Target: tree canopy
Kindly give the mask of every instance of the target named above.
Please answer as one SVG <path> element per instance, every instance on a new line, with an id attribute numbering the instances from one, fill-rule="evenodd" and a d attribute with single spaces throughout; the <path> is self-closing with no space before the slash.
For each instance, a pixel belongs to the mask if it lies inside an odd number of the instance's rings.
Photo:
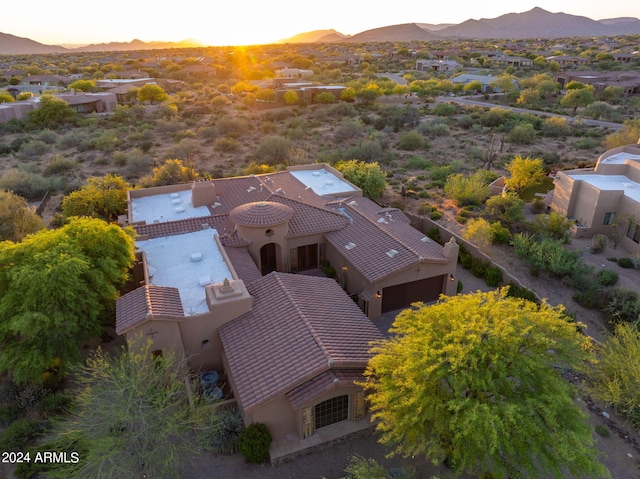
<path id="1" fill-rule="evenodd" d="M 75 407 L 69 417 L 61 421 L 54 432 L 60 443 L 79 442 L 87 448 L 78 464 L 69 464 L 56 468 L 61 477 L 70 478 L 102 477 L 129 479 L 144 477 L 180 478 L 180 465 L 200 449 L 197 433 L 215 425 L 218 416 L 208 407 L 206 416 L 197 414 L 204 409 L 190 409 L 184 379 L 188 373 L 187 366 L 169 355 L 154 359 L 148 346 L 134 353 L 123 350 L 112 357 L 98 349 L 76 373 L 79 388 L 75 397 Z"/>
<path id="2" fill-rule="evenodd" d="M 546 176 L 544 169 L 543 159 L 537 158 L 533 159 L 516 155 L 513 160 L 505 166 L 511 176 L 504 181 L 507 189 L 518 192 L 523 189 L 541 184 Z"/>
<path id="3" fill-rule="evenodd" d="M 26 200 L 10 191 L 4 190 L 0 190 L 0 241 L 8 240 L 15 242 L 22 240 L 23 237 L 29 234 L 34 233 L 45 227 L 43 220 L 30 208 Z"/>
<path id="4" fill-rule="evenodd" d="M 580 477 L 611 477 L 605 467 L 598 462 L 590 427 L 574 398 L 574 387 L 562 378 L 560 368 L 579 367 L 588 356 L 589 339 L 577 332 L 576 324 L 568 321 L 562 309 L 507 296 L 507 289 L 444 298 L 432 306 L 419 305 L 399 313 L 390 331 L 393 337 L 377 343 L 365 374 L 371 409 L 383 442 L 394 447 L 394 452 L 405 456 L 422 455 L 436 464 L 445 460 L 458 472 L 475 474 L 488 472 L 520 477 L 524 472 L 529 477 L 566 477 L 568 473 Z"/>
<path id="5" fill-rule="evenodd" d="M 77 113 L 73 110 L 65 100 L 56 97 L 50 94 L 44 94 L 40 97 L 39 108 L 28 112 L 29 121 L 37 126 L 42 127 L 55 128 L 72 121 L 77 117 Z"/>
<path id="6" fill-rule="evenodd" d="M 345 179 L 363 190 L 363 195 L 371 199 L 376 199 L 383 193 L 387 186 L 386 177 L 386 173 L 382 170 L 377 162 L 373 162 L 369 163 L 364 161 L 359 161 L 355 160 L 343 161 L 339 162 L 335 165 L 337 169 L 343 173 Z"/>
<path id="7" fill-rule="evenodd" d="M 93 218 L 75 218 L 58 230 L 42 230 L 23 239 L 21 243 L 0 242 L 0 371 L 7 372 L 17 383 L 41 383 L 46 374 L 62 373 L 79 357 L 79 347 L 83 341 L 100 335 L 106 324 L 105 313 L 113 311 L 119 288 L 127 278 L 128 271 L 134 260 L 134 246 L 132 232 Z"/>
<path id="8" fill-rule="evenodd" d="M 163 88 L 158 85 L 154 84 L 147 84 L 139 88 L 137 92 L 137 97 L 138 101 L 143 102 L 149 102 L 152 104 L 164 101 L 170 98 Z"/>
<path id="9" fill-rule="evenodd" d="M 199 175 L 193 167 L 183 165 L 182 161 L 178 159 L 169 159 L 161 166 L 153 168 L 153 172 L 140 180 L 140 185 L 144 187 L 158 186 L 178 184 L 186 183 L 198 179 Z"/>
<path id="10" fill-rule="evenodd" d="M 127 192 L 131 187 L 125 180 L 116 175 L 109 174 L 103 177 L 93 177 L 88 179 L 86 185 L 63 198 L 62 205 L 63 214 L 67 217 L 74 216 L 88 216 L 101 218 L 107 221 L 117 220 L 117 216 L 125 213 L 127 208 Z"/>

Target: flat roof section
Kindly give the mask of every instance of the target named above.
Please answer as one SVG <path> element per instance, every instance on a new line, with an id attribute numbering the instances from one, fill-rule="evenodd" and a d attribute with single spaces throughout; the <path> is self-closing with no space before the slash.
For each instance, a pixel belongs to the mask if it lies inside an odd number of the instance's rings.
<path id="1" fill-rule="evenodd" d="M 340 193 L 353 192 L 357 191 L 351 184 L 338 177 L 324 168 L 313 170 L 300 170 L 290 171 L 290 174 L 301 182 L 319 196 L 332 196 Z"/>
<path id="2" fill-rule="evenodd" d="M 207 206 L 194 208 L 191 201 L 191 189 L 187 189 L 178 192 L 134 198 L 131 199 L 132 222 L 160 223 L 196 217 L 210 216 L 211 214 Z"/>
<path id="3" fill-rule="evenodd" d="M 611 164 L 624 164 L 625 160 L 640 161 L 640 155 L 636 155 L 628 153 L 623 152 L 617 153 L 606 158 L 602 160 L 602 163 Z"/>
<path id="4" fill-rule="evenodd" d="M 192 233 L 162 237 L 136 242 L 136 246 L 146 253 L 149 278 L 152 285 L 173 287 L 179 290 L 181 300 L 185 316 L 209 312 L 206 302 L 205 285 L 220 283 L 226 278 L 230 280 L 235 279 L 232 275 L 214 238 L 217 233 L 216 229 L 210 228 Z"/>
<path id="5" fill-rule="evenodd" d="M 622 190 L 626 196 L 640 203 L 640 184 L 631 180 L 627 177 L 622 175 L 602 175 L 596 174 L 592 175 L 576 174 L 569 174 L 568 176 L 574 179 L 583 181 L 601 190 Z"/>

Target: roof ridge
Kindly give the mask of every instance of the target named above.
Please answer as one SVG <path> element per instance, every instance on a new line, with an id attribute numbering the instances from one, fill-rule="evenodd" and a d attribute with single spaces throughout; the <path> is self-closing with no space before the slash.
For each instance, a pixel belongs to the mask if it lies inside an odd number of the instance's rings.
<path id="1" fill-rule="evenodd" d="M 312 336 L 314 340 L 327 359 L 327 364 L 330 365 L 333 363 L 333 359 L 317 333 L 305 314 L 301 309 L 290 293 L 282 278 L 286 273 L 273 272 L 277 280 L 288 299 L 293 306 L 293 309 L 297 312 Z"/>
<path id="2" fill-rule="evenodd" d="M 370 223 L 390 237 L 416 256 L 419 260 L 423 260 L 423 256 L 418 252 L 411 246 L 410 246 L 391 232 L 384 228 L 376 221 L 370 218 L 351 204 L 347 203 L 347 207 L 348 206 L 359 215 L 365 219 Z M 410 224 L 409 226 L 413 228 Z M 398 209 L 400 212 L 402 211 Z"/>

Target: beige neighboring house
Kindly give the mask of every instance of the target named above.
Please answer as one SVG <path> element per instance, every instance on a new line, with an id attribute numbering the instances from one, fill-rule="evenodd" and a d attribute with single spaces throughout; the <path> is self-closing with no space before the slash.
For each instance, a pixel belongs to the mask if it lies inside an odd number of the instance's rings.
<path id="1" fill-rule="evenodd" d="M 222 179 L 129 191 L 128 223 L 137 231 L 138 264 L 133 268 L 134 288 L 116 302 L 116 329 L 133 348 L 138 340 L 151 340 L 153 353 L 160 355 L 170 351 L 187 358 L 193 371 L 216 370 L 230 389 L 226 396 L 236 401 L 246 423 L 264 422 L 273 436 L 272 461 L 276 463 L 304 448 L 311 448 L 370 427 L 363 389 L 358 385 L 370 356 L 370 343 L 383 337 L 372 321 L 384 312 L 408 307 L 413 301 L 435 301 L 440 294 L 455 295 L 457 283 L 455 276 L 458 248 L 454 240 L 443 247 L 413 228 L 404 214 L 395 208 L 385 208 L 362 196 L 362 191 L 344 179 L 341 173 L 326 164 L 313 164 L 271 174 Z M 327 260 L 337 272 L 336 280 L 318 276 L 319 266 Z"/>
<path id="2" fill-rule="evenodd" d="M 416 60 L 416 70 L 421 71 L 450 72 L 460 70 L 464 67 L 460 63 L 454 60 Z"/>
<path id="3" fill-rule="evenodd" d="M 610 236 L 615 232 L 614 225 L 625 230 L 616 232 L 621 235 L 620 245 L 630 252 L 640 253 L 640 183 L 640 145 L 628 145 L 609 150 L 600 156 L 594 169 L 583 169 L 558 172 L 554 182 L 555 186 L 550 204 L 551 209 L 577 221 L 572 233 L 579 237 L 591 236 L 599 232 Z"/>
<path id="4" fill-rule="evenodd" d="M 53 95 L 67 102 L 71 108 L 80 113 L 110 113 L 114 111 L 117 105 L 117 97 L 114 93 L 106 92 L 93 93 L 75 92 L 59 93 Z M 34 97 L 27 100 L 4 103 L 0 104 L 0 123 L 6 122 L 12 119 L 19 120 L 24 120 L 28 118 L 29 111 L 38 109 L 40 105 L 40 97 Z"/>

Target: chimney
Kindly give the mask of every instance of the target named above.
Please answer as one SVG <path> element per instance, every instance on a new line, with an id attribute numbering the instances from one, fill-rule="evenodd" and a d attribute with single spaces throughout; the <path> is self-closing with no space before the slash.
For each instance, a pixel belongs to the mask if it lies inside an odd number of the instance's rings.
<path id="1" fill-rule="evenodd" d="M 197 181 L 192 184 L 192 203 L 193 207 L 208 206 L 213 205 L 216 201 L 216 189 L 214 184 L 210 181 Z"/>

